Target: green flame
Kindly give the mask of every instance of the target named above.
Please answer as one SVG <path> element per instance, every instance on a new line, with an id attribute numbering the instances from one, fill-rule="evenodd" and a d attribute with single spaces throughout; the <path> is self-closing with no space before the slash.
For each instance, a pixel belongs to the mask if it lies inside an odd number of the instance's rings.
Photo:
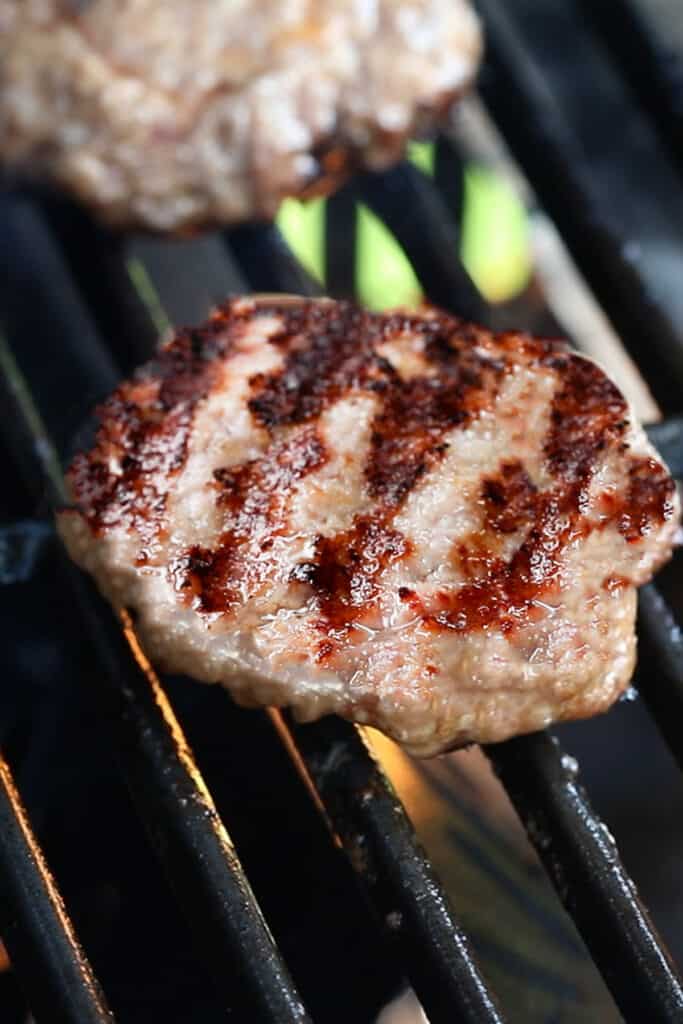
<path id="1" fill-rule="evenodd" d="M 471 277 L 486 299 L 494 304 L 509 300 L 525 289 L 532 270 L 527 211 L 511 186 L 497 174 L 481 164 L 472 163 L 466 167 L 464 181 L 464 207 L 459 256 Z M 404 251 L 388 228 L 360 202 L 357 208 L 357 242 L 355 276 L 358 300 L 371 309 L 382 309 L 389 306 L 418 304 L 423 296 L 422 289 Z M 304 203 L 288 198 L 281 207 L 276 220 L 289 245 L 302 264 L 321 284 L 325 285 L 325 200 L 317 199 Z M 408 158 L 428 177 L 434 174 L 434 144 L 413 142 L 408 147 Z"/>
<path id="2" fill-rule="evenodd" d="M 287 199 L 281 204 L 277 218 L 277 224 L 292 250 L 306 270 L 324 286 L 325 280 L 325 199 L 314 199 L 304 203 L 294 199 Z"/>
<path id="3" fill-rule="evenodd" d="M 465 173 L 464 211 L 461 238 L 461 258 L 468 272 L 486 299 L 493 303 L 499 303 L 513 298 L 524 290 L 528 283 L 532 268 L 527 212 L 524 206 L 508 183 L 488 168 L 476 164 L 468 166 Z"/>

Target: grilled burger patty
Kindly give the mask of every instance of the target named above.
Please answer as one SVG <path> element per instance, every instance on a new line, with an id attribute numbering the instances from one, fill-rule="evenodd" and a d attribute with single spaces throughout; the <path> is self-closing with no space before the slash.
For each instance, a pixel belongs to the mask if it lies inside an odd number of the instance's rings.
<path id="1" fill-rule="evenodd" d="M 316 183 L 323 191 L 342 179 L 355 165 L 382 168 L 401 157 L 407 137 L 433 126 L 472 79 L 481 51 L 480 29 L 466 0 L 164 0 L 0 0 L 0 159 L 8 165 L 54 181 L 93 206 L 110 224 L 166 231 L 273 215 L 283 196 L 302 193 Z"/>
<path id="2" fill-rule="evenodd" d="M 304 721 L 332 712 L 379 727 L 415 754 L 426 756 L 472 741 L 488 742 L 606 709 L 624 689 L 634 669 L 636 588 L 669 556 L 680 513 L 675 485 L 616 387 L 596 364 L 556 343 L 513 332 L 496 335 L 443 314 L 369 314 L 343 302 L 266 298 L 232 300 L 201 328 L 183 331 L 101 406 L 99 434 L 92 450 L 77 456 L 67 474 L 74 507 L 59 514 L 59 528 L 75 561 L 92 573 L 112 603 L 134 609 L 144 649 L 162 667 L 226 685 L 239 703 L 287 705 Z"/>

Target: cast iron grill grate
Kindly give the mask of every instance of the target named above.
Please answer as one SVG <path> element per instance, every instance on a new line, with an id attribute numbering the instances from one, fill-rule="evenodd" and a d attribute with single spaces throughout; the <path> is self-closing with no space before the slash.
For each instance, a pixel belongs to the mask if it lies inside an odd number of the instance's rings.
<path id="1" fill-rule="evenodd" d="M 9 343 L 3 350 L 2 437 L 29 490 L 54 505 L 62 499 L 53 444 L 62 452 L 95 399 L 154 348 L 160 327 L 132 284 L 126 244 L 109 237 L 79 212 L 49 200 L 8 193 L 0 199 L 3 246 L 14 256 L 0 293 L 0 326 Z M 226 1008 L 237 983 L 255 1019 L 281 1023 L 311 1020 L 263 916 L 196 763 L 163 686 L 139 652 L 131 622 L 117 622 L 86 580 L 62 558 L 74 614 L 97 648 L 101 670 L 96 689 L 103 713 L 111 724 L 121 771 Z M 683 330 L 652 285 L 647 267 L 629 258 L 618 230 L 605 218 L 594 174 L 550 96 L 538 56 L 539 26 L 526 27 L 529 3 L 480 0 L 490 43 L 481 94 L 533 186 L 669 417 L 650 431 L 677 473 L 683 469 L 683 429 L 676 402 L 683 379 Z M 403 967 L 432 1023 L 503 1021 L 504 1017 L 481 974 L 467 938 L 383 771 L 357 729 L 335 719 L 304 727 L 273 715 L 273 727 L 298 766 L 359 877 L 362 888 L 382 919 L 392 918 Z M 558 892 L 627 1021 L 679 1021 L 683 1014 L 681 980 L 621 864 L 612 838 L 594 814 L 570 764 L 554 737 L 538 734 L 503 743 L 487 752 Z M 0 758 L 0 931 L 39 1021 L 100 1022 L 113 1019 L 77 939 L 31 829 L 6 761 Z M 406 164 L 384 174 L 360 176 L 328 204 L 327 290 L 335 296 L 354 293 L 352 206 L 359 198 L 385 222 L 404 248 L 429 299 L 469 319 L 488 320 L 486 304 L 456 258 L 458 223 L 438 184 Z M 271 226 L 249 226 L 227 232 L 221 240 L 221 280 L 208 281 L 197 249 L 160 257 L 187 261 L 184 309 L 204 309 L 209 298 L 247 289 L 315 294 L 317 287 Z M 652 651 L 642 695 L 674 754 L 681 763 L 680 713 L 683 708 L 683 643 L 663 598 L 651 585 L 641 595 L 641 625 Z M 64 417 L 48 413 L 47 383 L 60 394 Z M 457 167 L 459 157 L 447 140 L 439 140 L 441 159 Z M 561 24 L 576 17 L 572 5 L 550 4 Z M 52 372 L 45 376 L 45 329 L 50 324 Z"/>

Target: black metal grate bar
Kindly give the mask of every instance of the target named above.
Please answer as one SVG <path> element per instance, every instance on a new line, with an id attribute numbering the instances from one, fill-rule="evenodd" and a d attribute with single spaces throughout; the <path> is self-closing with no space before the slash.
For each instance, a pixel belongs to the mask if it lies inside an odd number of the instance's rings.
<path id="1" fill-rule="evenodd" d="M 540 68 L 533 48 L 527 44 L 520 28 L 530 0 L 513 8 L 499 0 L 478 0 L 487 35 L 486 61 L 480 84 L 482 95 L 537 193 L 629 351 L 643 367 L 649 382 L 657 389 L 658 398 L 669 413 L 680 411 L 680 389 L 677 381 L 683 379 L 683 347 L 680 326 L 658 299 L 658 284 L 653 267 L 640 263 L 626 233 L 618 227 L 611 213 L 606 183 L 596 183 L 591 176 L 581 144 L 569 131 L 565 115 Z M 555 32 L 559 31 L 560 12 L 553 23 Z M 634 216 L 637 205 L 634 195 L 632 211 Z M 538 7 L 539 13 L 545 10 L 545 4 Z"/>
<path id="2" fill-rule="evenodd" d="M 40 409 L 54 407 L 53 396 L 63 395 L 62 408 L 47 424 L 53 441 L 61 452 L 65 451 L 92 406 L 117 384 L 119 372 L 108 351 L 99 343 L 96 330 L 62 256 L 36 205 L 25 197 L 0 194 L 0 263 L 3 269 L 0 279 L 0 329 L 7 338 L 21 339 L 21 344 L 15 347 L 15 356 L 21 368 L 28 374 L 34 365 L 41 365 L 43 373 L 33 388 L 33 397 Z M 11 417 L 4 415 L 2 427 L 12 429 Z"/>
<path id="3" fill-rule="evenodd" d="M 455 919 L 448 900 L 387 777 L 357 728 L 335 718 L 326 718 L 317 723 L 302 726 L 287 715 L 286 722 L 300 756 L 326 812 L 334 833 L 338 835 L 360 880 L 400 946 L 407 973 L 431 1024 L 450 1024 L 455 1019 L 464 1024 L 492 1024 L 503 1019 L 488 990 L 475 961 L 469 940 Z"/>
<path id="4" fill-rule="evenodd" d="M 246 992 L 263 1020 L 301 1024 L 309 1019 L 272 938 L 229 839 L 162 688 L 138 648 L 131 629 L 124 636 L 119 622 L 98 596 L 92 582 L 64 559 L 65 572 L 73 586 L 77 607 L 103 668 L 97 693 L 103 703 L 106 719 L 114 727 L 119 757 L 132 796 L 184 910 L 196 940 L 228 1008 L 236 992 Z M 28 391 L 5 355 L 4 421 L 12 424 L 13 453 L 39 497 L 46 497 L 53 508 L 63 500 L 53 455 L 36 410 L 32 413 Z"/>
<path id="5" fill-rule="evenodd" d="M 405 969 L 433 1024 L 452 1021 L 455 1011 L 463 1022 L 502 1021 L 478 968 L 467 939 L 454 916 L 447 897 L 419 845 L 410 822 L 387 777 L 353 726 L 333 718 L 302 727 L 287 719 L 296 745 L 335 831 L 340 835 L 351 862 L 385 920 L 401 922 L 396 930 L 402 946 Z M 277 268 L 278 247 L 261 261 L 267 268 L 267 281 L 257 276 L 250 281 L 258 291 L 268 286 L 284 292 L 290 272 L 285 265 L 283 277 L 271 275 Z M 372 883 L 373 869 L 361 867 L 356 852 L 361 842 L 366 842 L 377 869 L 377 881 Z M 345 203 L 344 211 L 347 216 L 353 211 Z M 265 246 L 273 239 L 260 239 Z"/>
<path id="6" fill-rule="evenodd" d="M 486 751 L 551 879 L 571 915 L 626 1020 L 639 1024 L 644 1021 L 675 1023 L 683 1018 L 683 988 L 677 973 L 648 916 L 620 860 L 613 837 L 592 810 L 577 777 L 577 763 L 563 753 L 556 739 L 543 732 L 489 747 Z"/>
<path id="7" fill-rule="evenodd" d="M 341 299 L 356 299 L 357 234 L 357 204 L 358 196 L 352 184 L 329 198 L 326 203 L 325 214 L 325 273 L 326 289 L 329 294 Z"/>
<path id="8" fill-rule="evenodd" d="M 79 609 L 102 666 L 103 705 L 118 734 L 116 747 L 131 795 L 191 927 L 197 945 L 229 1009 L 236 991 L 245 993 L 257 1019 L 285 1024 L 303 1024 L 310 1020 L 271 935 L 232 844 L 161 685 L 138 646 L 130 621 L 123 635 L 119 623 L 102 607 L 92 583 L 81 574 L 75 574 Z"/>
<path id="9" fill-rule="evenodd" d="M 621 72 L 634 89 L 660 132 L 660 137 L 683 171 L 683 55 L 678 45 L 683 37 L 679 26 L 671 24 L 671 17 L 681 16 L 675 4 L 664 5 L 663 12 L 670 15 L 665 29 L 653 20 L 656 10 L 647 10 L 653 5 L 631 0 L 579 0 L 583 11 L 597 29 L 602 39 L 619 63 Z M 679 34 L 676 41 L 664 33 L 673 30 Z"/>
<path id="10" fill-rule="evenodd" d="M 126 254 L 127 265 L 133 273 L 137 287 L 147 296 L 147 312 L 161 328 L 160 333 L 165 339 L 175 326 L 198 324 L 205 320 L 215 306 L 224 301 L 229 294 L 243 294 L 248 288 L 242 274 L 238 270 L 222 237 L 214 234 L 182 239 L 166 240 L 154 237 L 139 237 L 129 241 Z M 179 279 L 175 271 L 178 261 L 192 268 L 191 280 Z M 138 363 L 148 358 L 153 345 L 147 341 Z M 170 276 L 175 286 L 171 290 L 163 286 Z"/>
<path id="11" fill-rule="evenodd" d="M 434 161 L 434 179 L 437 190 L 446 205 L 452 219 L 457 226 L 462 224 L 465 205 L 465 188 L 464 163 L 461 155 L 450 139 L 441 134 L 436 141 Z"/>
<path id="12" fill-rule="evenodd" d="M 247 224 L 226 231 L 224 236 L 229 249 L 239 265 L 251 289 L 266 292 L 283 292 L 298 295 L 313 296 L 321 293 L 319 285 L 294 257 L 277 227 L 271 224 Z"/>
<path id="13" fill-rule="evenodd" d="M 488 321 L 487 307 L 459 259 L 459 235 L 453 214 L 432 182 L 420 171 L 409 163 L 403 163 L 381 174 L 366 173 L 350 186 L 392 232 L 405 251 L 428 299 L 434 303 L 466 319 L 485 325 Z"/>
<path id="14" fill-rule="evenodd" d="M 40 203 L 40 212 L 66 261 L 70 273 L 77 282 L 81 296 L 94 319 L 98 334 L 105 340 L 109 351 L 116 353 L 117 360 L 124 372 L 130 372 L 144 359 L 144 353 L 156 344 L 159 332 L 133 283 L 125 258 L 126 240 L 120 236 L 114 236 L 93 221 L 83 209 L 71 202 L 49 198 Z"/>
<path id="15" fill-rule="evenodd" d="M 378 856 L 388 871 L 386 892 L 380 887 L 370 887 L 379 913 L 385 916 L 398 906 L 404 922 L 398 930 L 405 955 L 404 967 L 434 1024 L 452 1020 L 455 1012 L 463 1022 L 494 1022 L 502 1019 L 484 983 L 464 933 L 455 920 L 446 896 L 418 844 L 412 827 L 388 780 L 351 725 L 335 720 L 327 720 L 302 729 L 295 727 L 296 742 L 305 734 L 310 752 L 315 747 L 319 758 L 332 762 L 342 737 L 346 753 L 342 770 L 360 774 L 374 786 L 375 800 L 358 806 L 369 835 L 375 836 Z M 255 290 L 287 291 L 298 264 L 280 237 L 259 227 L 259 235 L 251 237 L 250 244 L 258 245 L 262 257 L 244 272 Z M 342 817 L 327 807 L 330 818 L 343 837 Z M 354 791 L 349 789 L 346 810 L 354 804 Z M 357 868 L 357 861 L 350 855 L 351 866 Z M 302 751 L 303 760 L 308 766 L 307 755 Z M 309 282 L 308 295 L 313 290 Z"/>
<path id="16" fill-rule="evenodd" d="M 77 940 L 66 910 L 32 830 L 6 760 L 0 753 L 0 929 L 14 967 L 22 983 L 33 1012 L 40 1021 L 50 1021 L 56 1024 L 103 1024 L 114 1020 L 100 991 L 90 966 Z"/>

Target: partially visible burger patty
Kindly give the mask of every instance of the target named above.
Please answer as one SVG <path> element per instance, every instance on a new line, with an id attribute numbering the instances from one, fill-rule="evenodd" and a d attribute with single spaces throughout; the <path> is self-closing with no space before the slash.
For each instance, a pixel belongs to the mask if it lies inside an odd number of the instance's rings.
<path id="1" fill-rule="evenodd" d="M 334 185 L 356 166 L 381 168 L 400 158 L 408 137 L 434 125 L 473 78 L 481 50 L 479 23 L 466 0 L 165 0 L 0 0 L 0 158 L 6 165 L 59 184 L 95 208 L 109 224 L 166 231 L 272 216 L 282 197 Z"/>
<path id="2" fill-rule="evenodd" d="M 382 728 L 418 756 L 474 741 L 493 741 L 606 709 L 628 684 L 635 658 L 635 591 L 669 555 L 680 515 L 675 485 L 616 387 L 596 364 L 557 344 L 518 333 L 493 334 L 444 315 L 368 314 L 342 302 L 265 299 L 231 301 L 200 329 L 183 331 L 102 406 L 96 445 L 75 459 L 67 476 L 74 507 L 61 513 L 58 526 L 75 560 L 91 572 L 114 605 L 134 609 L 142 643 L 152 659 L 171 670 L 226 685 L 240 703 L 289 705 L 302 720 L 332 712 Z"/>

